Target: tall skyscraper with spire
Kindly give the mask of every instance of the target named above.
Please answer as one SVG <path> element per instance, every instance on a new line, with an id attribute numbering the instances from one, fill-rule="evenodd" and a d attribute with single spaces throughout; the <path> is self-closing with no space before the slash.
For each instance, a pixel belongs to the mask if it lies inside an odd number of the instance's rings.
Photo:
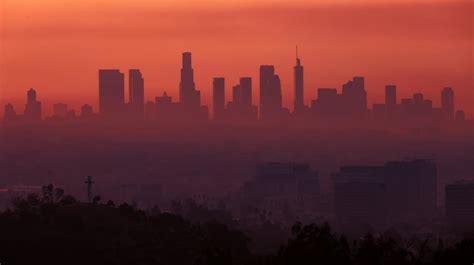
<path id="1" fill-rule="evenodd" d="M 190 52 L 184 52 L 182 55 L 182 64 L 180 82 L 179 91 L 180 99 L 180 103 L 186 108 L 200 108 L 200 91 L 196 90 L 194 79 L 194 72 L 192 66 L 192 56 Z"/>
<path id="2" fill-rule="evenodd" d="M 296 64 L 294 67 L 294 112 L 297 113 L 302 113 L 304 110 L 304 80 L 303 67 L 301 63 L 300 59 L 298 55 L 298 47 L 296 47 Z"/>

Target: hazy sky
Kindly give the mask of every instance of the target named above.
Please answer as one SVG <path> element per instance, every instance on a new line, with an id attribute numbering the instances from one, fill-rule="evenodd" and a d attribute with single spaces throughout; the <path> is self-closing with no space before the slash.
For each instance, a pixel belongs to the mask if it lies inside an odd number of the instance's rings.
<path id="1" fill-rule="evenodd" d="M 166 90 L 177 100 L 181 51 L 192 51 L 197 86 L 203 93 L 203 104 L 211 104 L 212 78 L 218 76 L 226 77 L 227 98 L 230 99 L 231 86 L 237 83 L 240 76 L 253 76 L 254 102 L 258 102 L 258 69 L 260 64 L 274 64 L 282 80 L 285 106 L 292 107 L 292 70 L 295 60 L 295 45 L 299 46 L 300 54 L 305 70 L 305 101 L 309 105 L 319 87 L 334 87 L 340 89 L 342 84 L 355 75 L 365 75 L 370 104 L 383 99 L 384 84 L 397 84 L 399 97 L 411 97 L 414 92 L 421 92 L 433 99 L 435 105 L 439 105 L 440 91 L 445 86 L 452 86 L 455 90 L 456 104 L 474 114 L 473 71 L 473 7 L 471 1 L 393 0 L 374 0 L 358 1 L 336 0 L 307 1 L 235 0 L 227 1 L 139 0 L 130 1 L 110 0 L 85 0 L 77 1 L 55 0 L 0 0 L 0 103 L 13 102 L 20 113 L 24 111 L 25 93 L 29 87 L 36 88 L 48 114 L 55 102 L 65 102 L 76 108 L 87 102 L 97 106 L 98 91 L 97 70 L 101 68 L 118 68 L 125 72 L 130 68 L 140 68 L 145 78 L 146 100 L 152 100 Z"/>

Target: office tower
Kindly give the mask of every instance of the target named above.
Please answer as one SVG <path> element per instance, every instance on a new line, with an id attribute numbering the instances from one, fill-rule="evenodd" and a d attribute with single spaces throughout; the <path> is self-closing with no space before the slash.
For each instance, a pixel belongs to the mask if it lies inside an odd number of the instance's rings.
<path id="1" fill-rule="evenodd" d="M 364 77 L 354 77 L 352 80 L 343 85 L 342 97 L 344 102 L 344 106 L 343 107 L 347 115 L 351 116 L 355 116 L 360 118 L 364 117 L 367 111 L 367 93 L 365 90 L 365 84 Z"/>
<path id="2" fill-rule="evenodd" d="M 220 120 L 223 118 L 225 111 L 225 79 L 223 78 L 214 78 L 213 81 L 213 111 L 214 119 L 216 120 Z"/>
<path id="3" fill-rule="evenodd" d="M 303 67 L 300 60 L 298 56 L 298 52 L 296 50 L 296 64 L 294 67 L 294 112 L 296 113 L 300 113 L 304 111 L 304 76 Z"/>
<path id="4" fill-rule="evenodd" d="M 446 218 L 448 222 L 451 226 L 451 228 L 462 231 L 472 230 L 474 227 L 474 181 L 459 181 L 459 182 L 451 184 L 446 185 L 445 190 L 445 194 Z"/>
<path id="5" fill-rule="evenodd" d="M 123 112 L 124 108 L 124 74 L 118 70 L 104 69 L 99 69 L 99 113 L 108 115 L 113 114 L 117 114 Z"/>
<path id="6" fill-rule="evenodd" d="M 385 100 L 386 110 L 389 115 L 392 115 L 396 109 L 397 105 L 397 101 L 396 86 L 394 85 L 386 85 L 385 88 Z"/>
<path id="7" fill-rule="evenodd" d="M 387 224 L 387 207 L 386 190 L 383 177 L 383 167 L 379 166 L 342 166 L 338 173 L 332 174 L 334 194 L 334 210 L 336 225 L 344 231 L 356 232 L 370 227 L 379 231 L 384 229 Z"/>
<path id="8" fill-rule="evenodd" d="M 37 95 L 36 91 L 32 88 L 27 92 L 27 103 L 26 105 L 24 114 L 25 118 L 33 120 L 40 120 L 41 118 L 41 102 L 37 101 Z"/>
<path id="9" fill-rule="evenodd" d="M 241 106 L 242 102 L 241 104 L 242 98 L 241 87 L 240 85 L 236 85 L 232 87 L 232 104 L 235 106 Z"/>
<path id="10" fill-rule="evenodd" d="M 9 121 L 16 119 L 16 112 L 12 104 L 9 103 L 5 105 L 4 110 L 4 120 Z"/>
<path id="11" fill-rule="evenodd" d="M 376 183 L 383 184 L 384 195 L 383 198 L 386 210 L 387 219 L 394 223 L 401 222 L 415 222 L 425 218 L 433 218 L 436 212 L 436 185 L 437 179 L 436 166 L 432 161 L 419 159 L 411 161 L 390 161 L 381 166 L 349 166 L 341 167 L 339 172 L 332 175 L 335 184 L 342 183 Z M 354 187 L 354 192 L 361 193 L 366 188 L 376 192 L 377 186 L 364 186 L 360 185 Z M 345 204 L 350 205 L 350 201 Z M 367 207 L 366 211 L 371 211 Z M 349 200 L 354 200 L 357 198 L 353 198 Z M 366 198 L 367 202 L 371 200 Z M 343 208 L 342 212 L 347 208 Z"/>
<path id="12" fill-rule="evenodd" d="M 252 105 L 252 79 L 249 77 L 241 77 L 238 85 L 233 86 L 232 91 L 232 101 L 227 103 L 226 110 L 226 117 L 230 120 L 237 122 L 246 122 L 253 121 L 257 120 L 258 115 L 256 107 Z"/>
<path id="13" fill-rule="evenodd" d="M 441 94 L 441 98 L 443 115 L 447 118 L 449 119 L 453 119 L 454 111 L 454 92 L 451 87 L 446 87 L 442 90 Z"/>
<path id="14" fill-rule="evenodd" d="M 192 58 L 190 52 L 184 52 L 182 55 L 182 64 L 179 90 L 180 102 L 185 109 L 194 108 L 200 108 L 200 92 L 196 90 L 194 80 L 194 74 L 192 66 Z"/>
<path id="15" fill-rule="evenodd" d="M 274 67 L 273 65 L 261 65 L 260 68 L 260 119 L 265 120 L 270 120 L 278 117 L 278 115 L 282 113 L 282 98 L 281 85 L 280 81 L 279 76 L 275 74 Z"/>
<path id="16" fill-rule="evenodd" d="M 93 110 L 92 106 L 88 104 L 84 104 L 81 108 L 81 117 L 89 117 L 93 115 Z"/>
<path id="17" fill-rule="evenodd" d="M 424 97 L 422 93 L 415 93 L 413 96 L 413 101 L 414 105 L 418 106 L 422 106 L 424 101 Z"/>
<path id="18" fill-rule="evenodd" d="M 320 195 L 319 176 L 317 171 L 312 170 L 308 164 L 304 163 L 282 162 L 267 162 L 257 166 L 255 177 L 251 180 L 245 183 L 241 191 L 242 193 L 243 202 L 255 208 L 263 208 L 268 211 L 272 212 L 271 218 L 279 221 L 292 219 L 294 218 L 288 217 L 289 212 L 305 207 L 309 208 L 317 201 L 316 197 Z M 248 214 L 243 214 L 243 218 L 248 218 Z"/>
<path id="19" fill-rule="evenodd" d="M 251 77 L 242 77 L 241 79 L 240 77 L 240 82 L 239 84 L 240 88 L 241 100 L 240 100 L 242 105 L 246 107 L 248 107 L 252 106 L 252 81 Z"/>
<path id="20" fill-rule="evenodd" d="M 432 161 L 428 160 L 417 159 L 412 161 L 393 161 L 387 162 L 384 166 L 384 176 L 388 199 L 388 203 L 390 210 L 390 220 L 401 219 L 398 221 L 413 221 L 417 219 L 427 218 L 431 218 L 435 215 L 436 209 L 436 205 L 437 173 L 436 166 Z"/>
<path id="21" fill-rule="evenodd" d="M 337 89 L 333 88 L 318 88 L 317 94 L 317 99 L 312 101 L 311 107 L 311 111 L 321 117 L 325 117 L 326 118 L 331 117 L 331 118 L 342 113 L 341 105 L 343 104 L 342 99 L 342 95 L 337 93 Z"/>
<path id="22" fill-rule="evenodd" d="M 142 75 L 139 69 L 129 69 L 129 106 L 131 114 L 136 117 L 143 118 L 144 116 L 144 80 Z"/>
<path id="23" fill-rule="evenodd" d="M 168 96 L 166 92 L 164 92 L 162 96 L 159 96 L 155 98 L 156 119 L 161 122 L 170 122 L 181 119 L 183 114 L 184 115 L 188 115 L 188 113 L 183 112 L 183 110 L 179 108 L 181 107 L 180 103 L 174 103 L 171 96 Z"/>
<path id="24" fill-rule="evenodd" d="M 68 105 L 63 103 L 57 103 L 53 105 L 53 115 L 57 117 L 64 118 L 66 117 L 68 109 Z"/>

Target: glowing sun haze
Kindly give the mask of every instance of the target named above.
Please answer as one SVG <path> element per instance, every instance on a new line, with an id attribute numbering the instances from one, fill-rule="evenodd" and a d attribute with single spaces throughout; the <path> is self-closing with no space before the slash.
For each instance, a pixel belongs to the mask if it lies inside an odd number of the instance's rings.
<path id="1" fill-rule="evenodd" d="M 98 98 L 97 69 L 102 68 L 117 68 L 125 72 L 130 68 L 140 68 L 145 78 L 146 101 L 166 91 L 177 100 L 181 52 L 192 51 L 197 86 L 203 95 L 203 104 L 211 105 L 212 77 L 226 76 L 226 96 L 230 99 L 230 89 L 241 76 L 253 76 L 254 103 L 258 103 L 258 69 L 260 64 L 274 64 L 282 80 L 285 106 L 292 107 L 292 68 L 295 62 L 295 45 L 299 46 L 300 56 L 305 67 L 305 102 L 309 105 L 319 87 L 339 87 L 354 75 L 365 75 L 370 104 L 383 101 L 384 84 L 397 84 L 399 97 L 411 97 L 414 92 L 421 92 L 439 106 L 440 92 L 445 85 L 454 87 L 457 108 L 463 108 L 469 113 L 474 113 L 473 72 L 473 7 L 471 1 L 393 0 L 368 0 L 364 1 L 330 0 L 311 1 L 307 0 L 278 1 L 266 0 L 187 1 L 181 0 L 117 0 L 113 1 L 99 0 L 72 1 L 58 0 L 0 0 L 0 103 L 13 102 L 18 112 L 23 112 L 26 92 L 29 87 L 35 87 L 48 115 L 53 103 L 64 102 L 77 109 L 84 103 L 91 103 L 96 109 Z"/>

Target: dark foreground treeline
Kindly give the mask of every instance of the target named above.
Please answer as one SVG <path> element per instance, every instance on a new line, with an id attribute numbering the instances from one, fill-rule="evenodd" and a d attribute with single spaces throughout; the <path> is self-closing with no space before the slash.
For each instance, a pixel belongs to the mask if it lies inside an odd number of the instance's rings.
<path id="1" fill-rule="evenodd" d="M 330 264 L 338 265 L 359 264 L 474 264 L 474 240 L 468 239 L 449 245 L 440 240 L 435 241 L 421 240 L 402 241 L 394 235 L 365 236 L 357 240 L 349 240 L 333 232 L 328 225 L 304 225 L 296 224 L 292 229 L 292 236 L 276 253 L 263 255 L 252 253 L 249 248 L 249 237 L 232 225 L 209 221 L 197 223 L 189 221 L 177 214 L 161 213 L 157 210 L 146 213 L 126 203 L 116 207 L 113 202 L 101 203 L 97 198 L 93 204 L 78 203 L 73 197 L 65 195 L 62 190 L 49 186 L 44 188 L 41 196 L 33 194 L 15 201 L 12 209 L 0 214 L 0 263 L 5 265 L 18 264 L 186 264 Z"/>

